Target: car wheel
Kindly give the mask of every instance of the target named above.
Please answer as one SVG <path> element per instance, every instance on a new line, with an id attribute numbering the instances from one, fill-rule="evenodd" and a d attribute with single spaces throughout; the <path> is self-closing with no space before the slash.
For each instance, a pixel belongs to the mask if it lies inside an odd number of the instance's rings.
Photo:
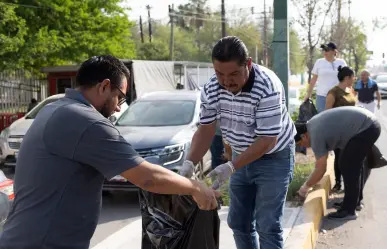
<path id="1" fill-rule="evenodd" d="M 201 160 L 195 167 L 194 178 L 199 180 L 203 180 L 204 178 L 204 170 L 203 163 Z"/>

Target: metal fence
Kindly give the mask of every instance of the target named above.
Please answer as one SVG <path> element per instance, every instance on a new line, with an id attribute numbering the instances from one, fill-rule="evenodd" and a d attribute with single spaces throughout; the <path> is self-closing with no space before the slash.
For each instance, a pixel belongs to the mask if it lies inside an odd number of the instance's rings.
<path id="1" fill-rule="evenodd" d="M 30 73 L 26 71 L 22 70 L 19 70 L 11 72 L 0 72 L 0 113 L 7 113 L 26 112 L 29 104 L 34 97 L 38 102 L 46 98 L 48 94 L 48 87 L 47 80 L 35 77 Z"/>

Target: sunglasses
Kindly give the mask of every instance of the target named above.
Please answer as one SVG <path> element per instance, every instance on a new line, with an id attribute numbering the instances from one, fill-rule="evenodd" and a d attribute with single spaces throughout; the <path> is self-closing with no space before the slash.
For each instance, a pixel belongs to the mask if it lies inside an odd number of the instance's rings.
<path id="1" fill-rule="evenodd" d="M 126 103 L 127 97 L 127 95 L 117 86 L 113 84 L 110 84 L 113 86 L 119 91 L 120 95 L 119 101 L 118 102 L 118 106 L 121 106 L 125 101 Z"/>

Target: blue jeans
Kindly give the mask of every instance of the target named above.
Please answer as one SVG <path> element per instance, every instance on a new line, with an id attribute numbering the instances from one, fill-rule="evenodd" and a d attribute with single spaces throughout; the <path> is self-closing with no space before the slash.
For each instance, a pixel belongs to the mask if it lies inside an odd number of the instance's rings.
<path id="1" fill-rule="evenodd" d="M 212 169 L 214 169 L 218 166 L 224 163 L 226 163 L 225 162 L 222 157 L 222 156 L 224 152 L 224 147 L 222 137 L 221 135 L 215 135 L 212 142 L 210 149 L 211 155 L 211 163 Z"/>
<path id="2" fill-rule="evenodd" d="M 235 243 L 238 249 L 283 249 L 283 229 L 281 224 L 288 187 L 292 179 L 294 166 L 295 145 L 294 141 L 283 150 L 275 153 L 266 155 L 240 169 L 231 177 L 229 186 L 230 202 L 228 221 L 229 227 L 233 230 Z M 258 241 L 257 233 L 259 237 Z"/>
<path id="3" fill-rule="evenodd" d="M 316 96 L 316 108 L 318 112 L 319 113 L 320 113 L 325 110 L 326 102 L 326 98 L 325 96 L 317 95 Z"/>

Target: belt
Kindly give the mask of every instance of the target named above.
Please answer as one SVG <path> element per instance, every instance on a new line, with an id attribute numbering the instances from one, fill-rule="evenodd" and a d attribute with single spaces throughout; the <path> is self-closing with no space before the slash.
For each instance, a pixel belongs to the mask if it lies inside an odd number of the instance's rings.
<path id="1" fill-rule="evenodd" d="M 361 103 L 368 104 L 374 102 L 374 100 L 370 100 L 372 101 L 358 101 Z"/>

